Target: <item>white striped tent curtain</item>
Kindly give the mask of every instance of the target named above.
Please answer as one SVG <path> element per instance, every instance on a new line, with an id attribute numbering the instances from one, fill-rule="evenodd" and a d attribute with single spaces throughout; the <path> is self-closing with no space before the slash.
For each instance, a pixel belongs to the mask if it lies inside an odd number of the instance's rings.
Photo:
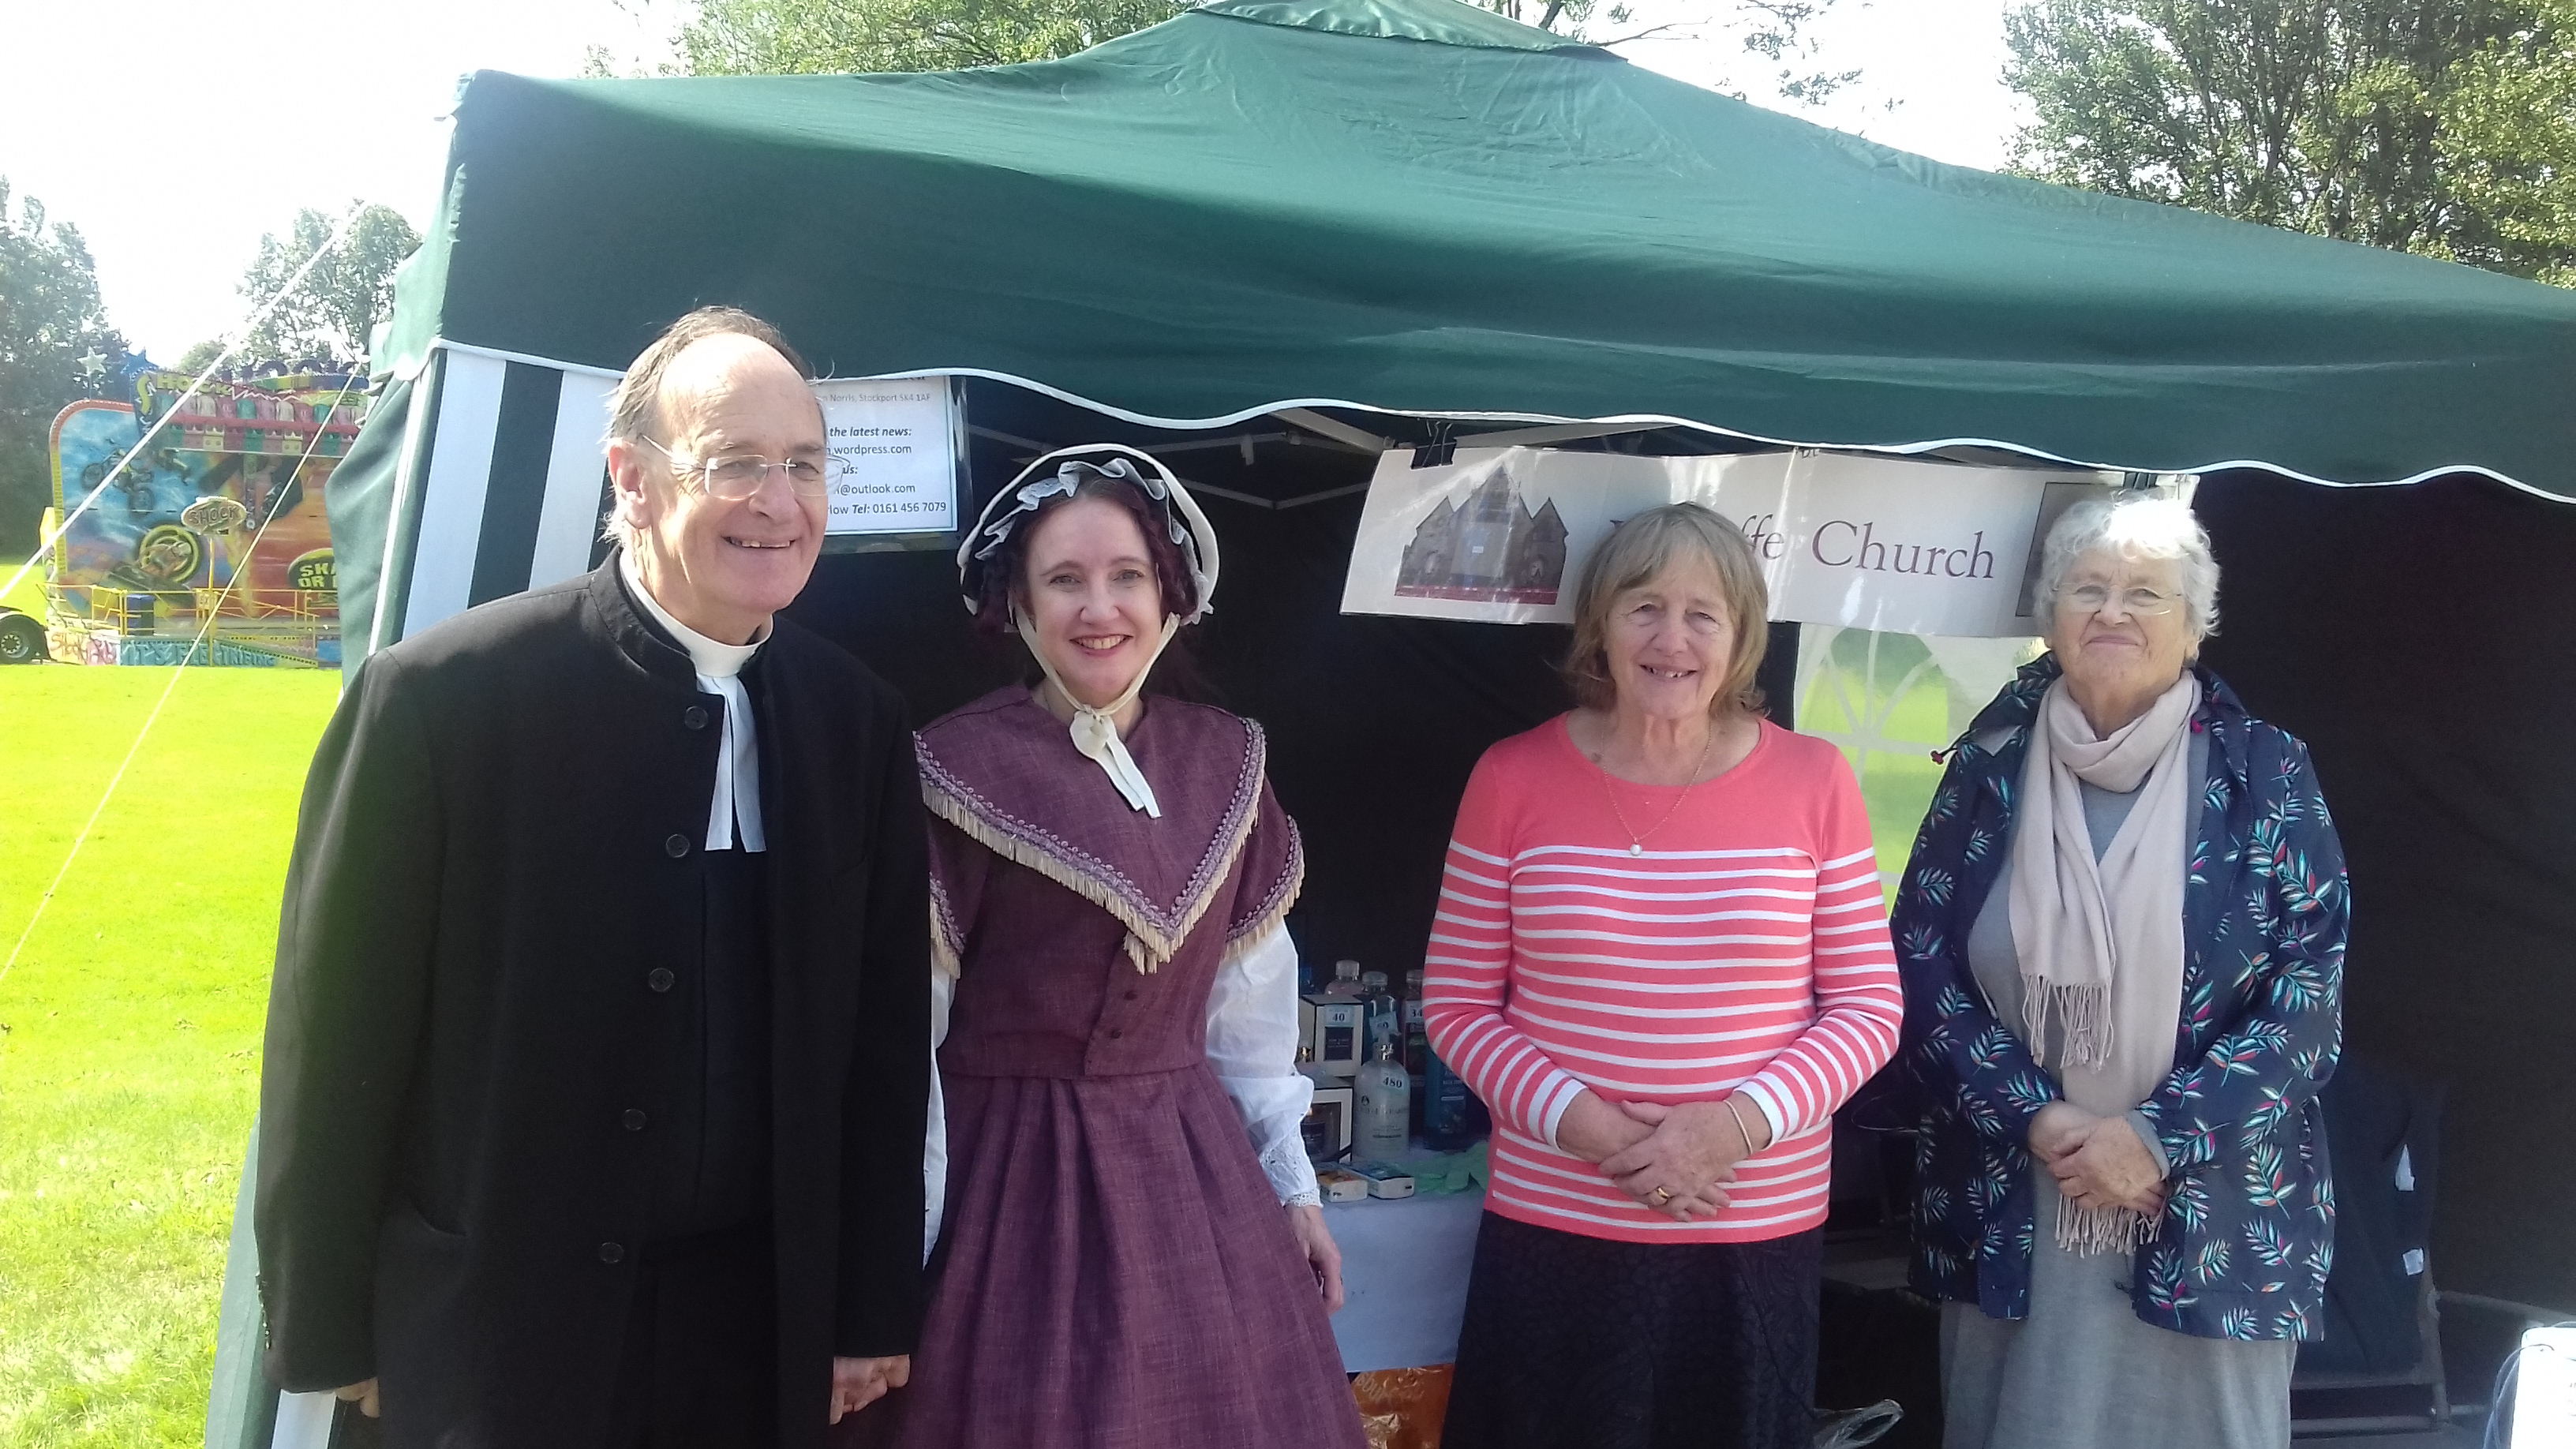
<path id="1" fill-rule="evenodd" d="M 610 496 L 602 447 L 618 373 L 444 344 L 425 455 L 404 468 L 403 491 L 420 490 L 416 511 L 397 502 L 396 517 L 412 513 L 408 578 L 387 573 L 378 599 L 400 597 L 399 634 L 379 630 L 370 647 L 382 647 L 486 601 L 578 576 L 591 568 Z M 387 562 L 400 556 L 389 528 Z"/>

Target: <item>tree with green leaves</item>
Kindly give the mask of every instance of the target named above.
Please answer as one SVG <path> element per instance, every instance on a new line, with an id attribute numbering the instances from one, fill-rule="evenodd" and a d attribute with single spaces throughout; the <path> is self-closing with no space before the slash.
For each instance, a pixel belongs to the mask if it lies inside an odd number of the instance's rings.
<path id="1" fill-rule="evenodd" d="M 2576 0 L 2543 0 L 2536 8 L 2538 23 L 2528 32 L 2484 47 L 2458 70 L 2445 120 L 2453 160 L 2452 185 L 2462 201 L 2494 231 L 2502 248 L 2533 261 L 2531 276 L 2576 288 Z"/>
<path id="2" fill-rule="evenodd" d="M 364 205 L 340 244 L 321 258 L 287 298 L 257 326 L 234 356 L 235 362 L 290 361 L 316 357 L 345 362 L 364 358 L 372 326 L 392 315 L 394 271 L 419 245 L 420 237 L 399 213 L 380 205 Z M 291 276 L 331 238 L 340 218 L 309 208 L 298 212 L 286 238 L 265 234 L 237 290 L 255 307 L 280 292 Z M 202 343 L 188 355 L 209 362 L 215 349 Z"/>
<path id="3" fill-rule="evenodd" d="M 678 72 L 711 75 L 933 71 L 1061 58 L 1103 41 L 1161 22 L 1189 7 L 1180 0 L 702 0 L 696 17 L 680 30 Z"/>
<path id="4" fill-rule="evenodd" d="M 1191 7 L 1185 0 L 698 0 L 695 17 L 679 29 L 677 58 L 663 69 L 672 74 L 721 75 L 930 71 L 1054 59 L 1168 19 Z M 1714 0 L 1710 25 L 1777 73 L 1768 79 L 1781 98 L 1816 105 L 1858 77 L 1858 71 L 1830 71 L 1819 66 L 1812 26 L 1837 0 Z M 1632 20 L 1630 8 L 1616 0 L 1474 0 L 1509 18 L 1576 37 L 1615 43 L 1623 36 L 1590 32 L 1596 18 L 1615 30 Z M 615 70 L 606 52 L 594 49 L 587 71 L 604 77 Z"/>
<path id="5" fill-rule="evenodd" d="M 1471 0 L 1482 7 L 1529 25 L 1608 45 L 1661 33 L 1727 41 L 1772 72 L 1764 79 L 1779 99 L 1802 105 L 1817 106 L 1860 78 L 1860 71 L 1821 69 L 1821 50 L 1814 28 L 1838 0 L 1735 0 L 1713 5 L 1706 19 L 1660 25 L 1641 32 L 1626 32 L 1635 16 L 1632 7 L 1620 0 L 1603 7 L 1598 0 Z M 1750 88 L 1731 76 L 1720 87 L 1746 99 Z M 1606 21 L 1611 33 L 1599 33 L 1592 29 L 1594 20 Z"/>
<path id="6" fill-rule="evenodd" d="M 212 366 L 223 353 L 223 343 L 220 338 L 203 340 L 189 347 L 172 366 L 176 372 L 194 377 Z"/>
<path id="7" fill-rule="evenodd" d="M 2571 117 L 2570 0 L 2037 0 L 2007 16 L 2008 82 L 2032 101 L 2036 119 L 2015 141 L 2015 168 L 2047 180 L 2531 276 L 2566 279 L 2576 254 L 2567 189 Z"/>
<path id="8" fill-rule="evenodd" d="M 22 199 L 12 216 L 10 184 L 0 177 L 0 576 L 13 571 L 37 543 L 38 521 L 53 499 L 48 451 L 51 423 L 62 408 L 82 398 L 106 396 L 119 389 L 127 350 L 124 338 L 109 326 L 97 286 L 94 263 L 79 231 L 69 223 L 50 221 L 44 207 L 32 197 Z"/>

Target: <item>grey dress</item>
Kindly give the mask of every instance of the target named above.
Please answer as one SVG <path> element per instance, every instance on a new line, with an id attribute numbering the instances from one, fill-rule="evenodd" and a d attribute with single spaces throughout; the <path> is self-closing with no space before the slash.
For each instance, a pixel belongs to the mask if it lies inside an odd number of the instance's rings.
<path id="1" fill-rule="evenodd" d="M 2134 1273 L 2130 1255 L 2079 1256 L 2056 1247 L 2055 1228 L 2061 1193 L 2046 1167 L 2033 1163 L 2037 1212 L 2028 1318 L 2019 1322 L 1989 1318 L 1975 1303 L 1944 1303 L 1941 1341 L 1946 1449 L 2172 1449 L 2285 1449 L 2290 1440 L 2289 1385 L 2298 1345 L 2292 1340 L 2240 1341 L 2194 1337 L 2151 1325 L 2137 1318 L 2130 1296 Z M 1970 968 L 2003 1025 L 2023 1032 L 2022 985 L 2007 906 L 2010 857 L 1971 929 L 1967 950 Z M 2099 858 L 2137 797 L 2083 785 L 2088 830 Z M 2188 764 L 2196 779 L 2207 772 L 2207 739 L 2195 734 Z M 2162 1163 L 2154 1136 L 2133 1113 L 2132 1124 Z"/>

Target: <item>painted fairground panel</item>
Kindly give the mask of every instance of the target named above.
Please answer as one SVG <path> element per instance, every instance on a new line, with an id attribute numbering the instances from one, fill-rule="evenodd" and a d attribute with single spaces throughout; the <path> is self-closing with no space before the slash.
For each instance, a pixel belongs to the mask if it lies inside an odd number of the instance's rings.
<path id="1" fill-rule="evenodd" d="M 206 384 L 182 401 L 192 379 L 154 371 L 138 377 L 135 402 L 78 402 L 58 416 L 52 432 L 56 495 L 63 514 L 90 503 L 56 538 L 49 583 L 52 652 L 66 662 L 143 664 L 180 662 L 337 667 L 340 660 L 335 570 L 323 493 L 364 418 L 363 378 L 300 374 Z M 167 413 L 151 447 L 123 468 L 117 466 Z"/>

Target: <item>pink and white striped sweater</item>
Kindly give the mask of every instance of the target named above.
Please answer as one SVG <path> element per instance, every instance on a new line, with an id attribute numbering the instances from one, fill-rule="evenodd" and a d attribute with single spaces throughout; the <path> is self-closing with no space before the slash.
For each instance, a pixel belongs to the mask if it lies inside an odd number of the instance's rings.
<path id="1" fill-rule="evenodd" d="M 1472 774 L 1460 807 L 1427 958 L 1426 1021 L 1433 1046 L 1494 1110 L 1490 1210 L 1517 1220 L 1619 1241 L 1760 1241 L 1821 1223 L 1829 1198 L 1830 1115 L 1895 1052 L 1903 1006 L 1866 814 L 1852 769 L 1833 745 L 1763 723 L 1755 750 L 1733 770 L 1698 787 L 1634 857 L 1608 793 L 1634 827 L 1649 828 L 1674 804 L 1675 791 L 1613 780 L 1578 752 L 1562 717 L 1490 747 Z M 1640 1207 L 1589 1163 L 1555 1149 L 1554 1132 L 1565 1109 L 1586 1086 L 1610 1101 L 1717 1101 L 1740 1087 L 1770 1121 L 1774 1144 L 1739 1167 L 1729 1207 L 1687 1225 Z"/>

